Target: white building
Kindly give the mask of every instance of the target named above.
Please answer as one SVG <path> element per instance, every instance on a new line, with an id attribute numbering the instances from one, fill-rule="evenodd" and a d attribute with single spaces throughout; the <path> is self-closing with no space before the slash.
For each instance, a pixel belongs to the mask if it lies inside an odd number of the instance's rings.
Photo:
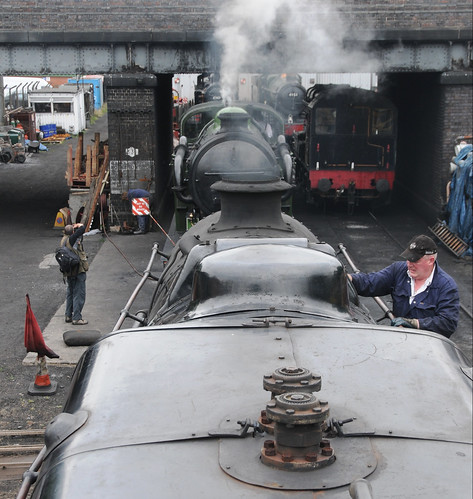
<path id="1" fill-rule="evenodd" d="M 30 91 L 28 95 L 28 105 L 35 111 L 37 128 L 47 125 L 56 125 L 56 128 L 62 128 L 65 133 L 77 134 L 86 128 L 86 121 L 90 111 L 90 93 L 81 86 L 74 84 L 66 84 L 56 88 L 48 88 Z"/>

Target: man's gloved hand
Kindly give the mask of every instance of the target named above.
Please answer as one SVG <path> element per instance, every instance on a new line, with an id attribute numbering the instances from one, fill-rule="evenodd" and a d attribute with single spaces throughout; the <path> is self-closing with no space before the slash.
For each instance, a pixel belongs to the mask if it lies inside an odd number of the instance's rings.
<path id="1" fill-rule="evenodd" d="M 414 328 L 417 329 L 419 328 L 419 323 L 417 319 L 411 319 L 407 318 L 397 317 L 391 321 L 391 326 L 400 327 Z"/>

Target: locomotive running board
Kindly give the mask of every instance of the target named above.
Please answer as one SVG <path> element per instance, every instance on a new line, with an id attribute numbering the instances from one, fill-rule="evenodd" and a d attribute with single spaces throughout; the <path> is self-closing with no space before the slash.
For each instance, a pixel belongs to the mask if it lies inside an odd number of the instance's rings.
<path id="1" fill-rule="evenodd" d="M 468 244 L 461 239 L 450 231 L 448 227 L 442 222 L 438 221 L 433 227 L 427 227 L 446 247 L 458 257 L 460 257 L 468 248 Z"/>

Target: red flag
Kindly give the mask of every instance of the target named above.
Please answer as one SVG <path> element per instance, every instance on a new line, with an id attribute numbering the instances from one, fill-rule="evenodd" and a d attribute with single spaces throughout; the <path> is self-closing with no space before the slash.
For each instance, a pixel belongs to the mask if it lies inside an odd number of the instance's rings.
<path id="1" fill-rule="evenodd" d="M 31 308 L 28 293 L 26 296 L 27 307 L 26 311 L 25 326 L 24 341 L 27 352 L 36 352 L 39 357 L 46 356 L 50 358 L 59 358 L 59 355 L 58 355 L 46 346 L 42 333 L 34 314 Z"/>

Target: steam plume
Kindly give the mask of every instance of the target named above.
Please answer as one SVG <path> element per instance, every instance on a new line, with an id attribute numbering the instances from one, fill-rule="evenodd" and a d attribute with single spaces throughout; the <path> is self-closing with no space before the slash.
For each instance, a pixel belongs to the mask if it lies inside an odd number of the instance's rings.
<path id="1" fill-rule="evenodd" d="M 223 99 L 234 94 L 238 74 L 244 72 L 267 73 L 290 72 L 318 73 L 329 72 L 375 72 L 378 64 L 370 58 L 365 51 L 345 46 L 344 39 L 351 31 L 351 27 L 346 25 L 341 14 L 336 8 L 332 0 L 224 0 L 216 16 L 215 36 L 222 49 L 222 59 L 220 71 L 220 80 Z"/>

